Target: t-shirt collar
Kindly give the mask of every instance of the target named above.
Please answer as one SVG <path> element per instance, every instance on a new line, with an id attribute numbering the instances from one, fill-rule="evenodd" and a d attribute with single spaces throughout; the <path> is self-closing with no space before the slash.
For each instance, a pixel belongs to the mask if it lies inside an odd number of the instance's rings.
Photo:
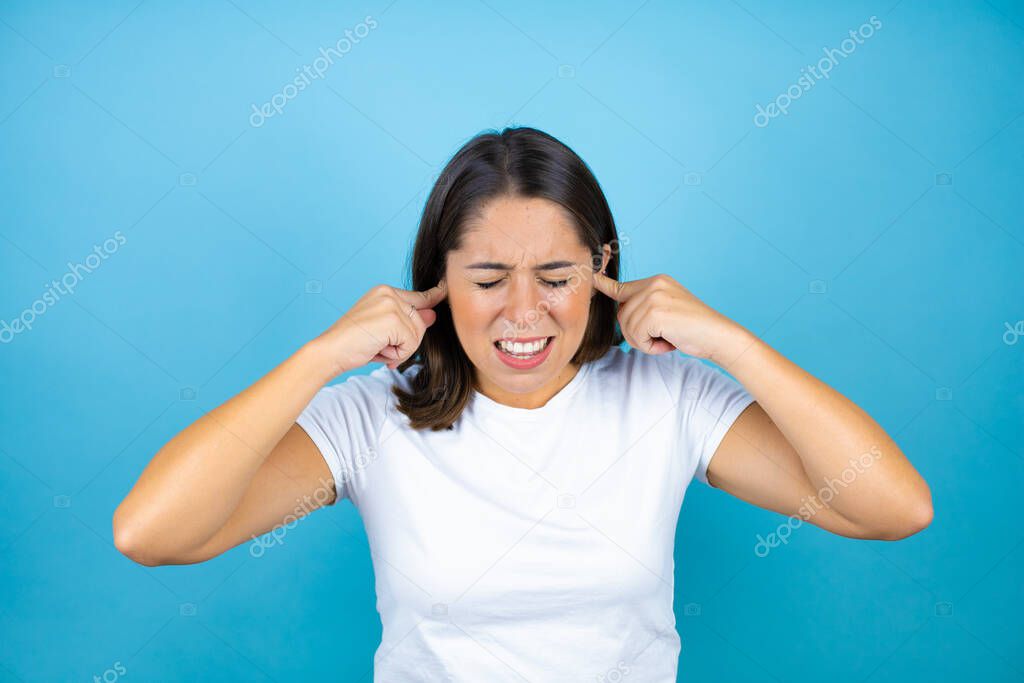
<path id="1" fill-rule="evenodd" d="M 505 405 L 494 400 L 474 389 L 467 409 L 472 415 L 491 417 L 501 420 L 534 421 L 547 419 L 564 409 L 573 396 L 585 382 L 595 362 L 586 362 L 577 371 L 573 378 L 542 406 L 537 408 L 522 408 Z"/>

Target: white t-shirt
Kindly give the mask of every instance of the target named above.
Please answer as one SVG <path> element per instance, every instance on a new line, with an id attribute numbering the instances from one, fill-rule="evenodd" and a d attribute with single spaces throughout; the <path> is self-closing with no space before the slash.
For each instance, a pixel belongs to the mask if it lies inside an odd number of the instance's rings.
<path id="1" fill-rule="evenodd" d="M 680 648 L 673 610 L 673 553 L 676 524 L 686 488 L 694 476 L 706 483 L 706 467 L 732 422 L 753 399 L 737 381 L 697 359 L 675 352 L 655 356 L 613 346 L 601 359 L 584 365 L 564 388 L 539 409 L 508 407 L 476 392 L 452 431 L 411 430 L 390 389 L 394 381 L 406 384 L 419 365 L 401 372 L 383 367 L 321 389 L 297 420 L 321 451 L 334 476 L 339 498 L 350 498 L 363 519 L 373 559 L 383 639 L 374 657 L 375 681 L 489 681 L 596 681 L 675 682 Z"/>

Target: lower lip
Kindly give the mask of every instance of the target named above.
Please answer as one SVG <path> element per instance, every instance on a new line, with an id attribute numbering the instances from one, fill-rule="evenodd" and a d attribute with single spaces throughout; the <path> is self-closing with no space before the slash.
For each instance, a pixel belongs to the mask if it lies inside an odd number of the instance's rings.
<path id="1" fill-rule="evenodd" d="M 537 354 L 528 358 L 517 358 L 507 354 L 495 345 L 493 345 L 496 353 L 501 361 L 510 367 L 520 370 L 530 369 L 538 366 L 545 361 L 550 353 L 552 346 L 554 342 L 554 338 L 549 338 L 547 345 Z"/>

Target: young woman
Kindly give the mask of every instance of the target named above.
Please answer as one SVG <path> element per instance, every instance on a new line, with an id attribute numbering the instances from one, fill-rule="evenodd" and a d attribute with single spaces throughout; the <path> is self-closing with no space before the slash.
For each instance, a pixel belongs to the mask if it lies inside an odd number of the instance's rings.
<path id="1" fill-rule="evenodd" d="M 927 527 L 933 515 L 929 488 L 885 431 L 854 403 L 784 358 L 745 328 L 708 307 L 669 275 L 618 282 L 620 242 L 605 197 L 586 164 L 567 146 L 535 128 L 513 128 L 472 138 L 448 163 L 427 200 L 412 256 L 412 291 L 381 285 L 372 288 L 336 323 L 250 387 L 193 423 L 160 449 L 113 516 L 116 546 L 143 565 L 197 563 L 280 526 L 304 499 L 303 513 L 346 497 L 357 507 L 365 525 L 373 557 L 383 637 L 375 659 L 375 681 L 617 680 L 674 681 L 680 647 L 673 612 L 673 543 L 684 492 L 693 477 L 751 503 L 851 538 L 900 539 Z M 374 361 L 386 366 L 325 388 L 334 377 Z M 727 370 L 735 380 L 698 359 L 708 359 Z"/>

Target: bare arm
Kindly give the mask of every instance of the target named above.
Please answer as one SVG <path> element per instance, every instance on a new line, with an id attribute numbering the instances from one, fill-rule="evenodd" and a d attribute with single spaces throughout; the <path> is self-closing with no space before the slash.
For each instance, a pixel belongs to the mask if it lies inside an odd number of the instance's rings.
<path id="1" fill-rule="evenodd" d="M 756 400 L 734 422 L 709 464 L 707 475 L 709 483 L 758 506 L 791 515 L 798 515 L 840 535 L 893 540 L 916 533 L 932 522 L 932 505 L 929 487 L 888 434 L 868 414 L 844 396 L 793 363 L 738 324 L 709 307 L 671 277 L 663 274 L 635 281 L 619 282 L 595 271 L 593 282 L 597 289 L 619 303 L 618 320 L 629 345 L 648 353 L 662 353 L 676 350 L 713 361 L 735 376 Z"/>
<path id="2" fill-rule="evenodd" d="M 740 329 L 727 348 L 723 346 L 712 360 L 729 359 L 722 364 L 757 400 L 736 419 L 707 468 L 709 483 L 755 505 L 803 519 L 835 533 L 850 537 L 895 540 L 909 536 L 927 527 L 933 517 L 929 487 L 888 434 L 856 404 L 787 359 L 747 331 Z"/>
<path id="3" fill-rule="evenodd" d="M 371 362 L 384 362 L 395 368 L 416 351 L 428 326 L 437 318 L 432 308 L 447 295 L 442 284 L 424 292 L 410 292 L 382 285 L 372 288 L 341 320 L 249 387 L 187 427 L 159 450 L 113 515 L 115 547 L 135 561 L 148 565 L 193 563 L 208 559 L 288 521 L 290 514 L 299 517 L 336 500 L 332 473 L 314 443 L 294 421 L 320 388 L 333 377 Z"/>
<path id="4" fill-rule="evenodd" d="M 296 500 L 312 494 L 327 481 L 330 493 L 325 503 L 335 501 L 330 470 L 309 437 L 294 422 L 299 414 L 326 381 L 320 347 L 307 345 L 245 390 L 191 424 L 160 449 L 114 514 L 114 541 L 119 551 L 146 565 L 190 563 L 208 559 L 256 535 L 269 531 L 296 507 Z"/>

